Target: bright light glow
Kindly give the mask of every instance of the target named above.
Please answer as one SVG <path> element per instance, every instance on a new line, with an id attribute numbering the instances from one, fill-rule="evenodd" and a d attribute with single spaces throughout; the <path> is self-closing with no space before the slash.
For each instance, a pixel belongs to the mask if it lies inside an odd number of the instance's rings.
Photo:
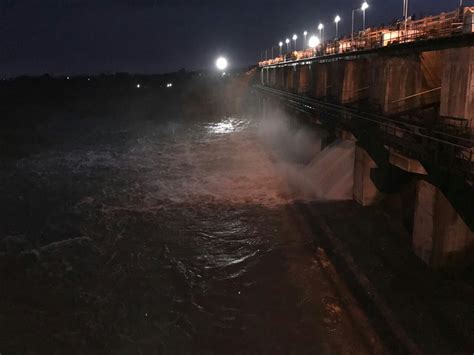
<path id="1" fill-rule="evenodd" d="M 287 44 L 291 41 L 287 38 L 286 40 L 285 40 L 286 45 Z"/>
<path id="2" fill-rule="evenodd" d="M 68 80 L 71 78 L 68 76 L 67 79 Z"/>
<path id="3" fill-rule="evenodd" d="M 338 15 L 337 15 L 334 20 L 336 24 L 337 23 L 341 21 L 341 17 Z"/>
<path id="4" fill-rule="evenodd" d="M 283 46 L 283 42 L 280 41 L 279 44 L 280 48 L 281 47 Z"/>
<path id="5" fill-rule="evenodd" d="M 221 122 L 207 125 L 207 128 L 210 133 L 219 134 L 227 134 L 244 130 L 248 125 L 249 121 L 232 118 L 229 117 L 222 120 Z"/>
<path id="6" fill-rule="evenodd" d="M 297 40 L 298 37 L 295 33 L 292 38 L 294 41 Z"/>
<path id="7" fill-rule="evenodd" d="M 306 36 L 307 36 L 308 32 L 306 31 L 304 31 L 303 35 Z"/>
<path id="8" fill-rule="evenodd" d="M 220 70 L 222 71 L 226 69 L 228 65 L 228 62 L 226 58 L 222 57 L 221 57 L 217 59 L 216 63 L 216 67 Z"/>
<path id="9" fill-rule="evenodd" d="M 171 83 L 167 83 L 166 87 L 169 88 L 170 88 L 174 85 Z"/>
<path id="10" fill-rule="evenodd" d="M 314 48 L 315 48 L 320 45 L 320 39 L 316 36 L 311 36 L 309 40 L 309 47 Z"/>
<path id="11" fill-rule="evenodd" d="M 230 133 L 234 131 L 234 127 L 232 121 L 228 122 L 222 122 L 211 126 L 210 130 L 214 133 L 222 134 L 226 133 Z"/>
<path id="12" fill-rule="evenodd" d="M 369 9 L 369 6 L 367 2 L 366 1 L 362 4 L 361 9 L 363 11 L 365 11 L 368 7 Z"/>
<path id="13" fill-rule="evenodd" d="M 139 84 L 137 84 L 136 87 L 139 88 L 142 86 Z"/>
<path id="14" fill-rule="evenodd" d="M 321 30 L 325 27 L 324 26 L 321 22 L 318 27 L 319 30 Z"/>

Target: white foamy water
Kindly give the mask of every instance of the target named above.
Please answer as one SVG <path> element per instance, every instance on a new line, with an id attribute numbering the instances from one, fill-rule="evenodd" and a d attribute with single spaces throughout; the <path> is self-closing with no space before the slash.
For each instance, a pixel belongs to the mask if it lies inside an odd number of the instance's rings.
<path id="1" fill-rule="evenodd" d="M 225 118 L 220 121 L 187 125 L 171 124 L 140 126 L 140 132 L 134 132 L 132 127 L 127 130 L 117 130 L 116 135 L 126 135 L 126 141 L 109 143 L 97 141 L 92 145 L 75 144 L 71 150 L 53 150 L 22 161 L 18 164 L 18 168 L 33 171 L 40 176 L 62 176 L 66 174 L 72 179 L 96 178 L 103 172 L 121 179 L 122 191 L 117 191 L 117 184 L 105 184 L 102 189 L 102 196 L 85 197 L 85 201 L 93 201 L 97 198 L 107 198 L 107 208 L 145 210 L 157 208 L 165 201 L 176 203 L 201 203 L 205 202 L 247 204 L 258 204 L 270 207 L 288 203 L 294 200 L 335 199 L 347 199 L 352 197 L 352 173 L 354 154 L 354 144 L 346 142 L 337 142 L 318 154 L 311 152 L 319 143 L 318 138 L 301 131 L 286 134 L 282 147 L 291 151 L 299 150 L 311 153 L 312 160 L 307 164 L 296 163 L 280 158 L 281 146 L 276 148 L 268 143 L 268 136 L 281 135 L 282 129 L 277 121 L 266 121 L 262 135 L 262 125 L 247 119 Z"/>
<path id="2" fill-rule="evenodd" d="M 352 199 L 353 193 L 353 174 L 355 154 L 355 142 L 338 140 L 326 147 L 322 147 L 323 132 L 300 125 L 287 118 L 281 113 L 277 112 L 270 118 L 261 122 L 259 129 L 259 135 L 266 143 L 274 157 L 273 161 L 278 173 L 287 183 L 292 198 L 305 201 L 320 200 L 345 200 Z"/>
<path id="3" fill-rule="evenodd" d="M 18 164 L 18 168 L 33 171 L 40 176 L 50 176 L 68 174 L 73 178 L 95 177 L 102 170 L 110 170 L 117 171 L 116 176 L 128 176 L 128 182 L 123 193 L 134 197 L 133 201 L 129 201 L 127 208 L 137 208 L 144 209 L 151 208 L 164 201 L 170 201 L 178 203 L 209 202 L 250 203 L 272 205 L 285 203 L 289 200 L 285 193 L 285 185 L 258 138 L 254 125 L 247 119 L 226 118 L 219 122 L 212 122 L 190 126 L 170 125 L 150 126 L 147 132 L 138 134 L 136 139 L 128 140 L 125 147 L 119 147 L 112 145 L 75 146 L 71 151 L 50 151 L 22 161 Z M 103 193 L 108 193 L 105 185 Z"/>
<path id="4" fill-rule="evenodd" d="M 280 168 L 283 174 L 286 176 L 291 188 L 304 199 L 309 200 L 347 200 L 352 199 L 353 193 L 353 173 L 355 153 L 355 143 L 351 141 L 336 141 L 317 154 L 311 162 L 307 165 L 303 165 L 298 168 L 294 166 L 286 164 L 281 164 Z"/>

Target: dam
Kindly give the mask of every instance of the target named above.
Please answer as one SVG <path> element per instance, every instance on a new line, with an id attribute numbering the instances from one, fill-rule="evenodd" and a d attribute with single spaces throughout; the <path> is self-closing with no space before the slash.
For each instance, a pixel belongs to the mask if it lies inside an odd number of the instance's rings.
<path id="1" fill-rule="evenodd" d="M 41 42 L 43 28 L 54 27 L 54 45 L 60 43 L 63 28 L 68 44 L 78 32 L 87 32 L 94 60 L 79 63 L 86 74 L 64 73 L 11 77 L 0 82 L 0 354 L 441 354 L 472 354 L 474 347 L 473 180 L 473 38 L 470 5 L 449 12 L 373 27 L 342 37 L 309 44 L 304 48 L 257 60 L 256 55 L 241 67 L 229 53 L 213 53 L 212 69 L 180 70 L 164 74 L 92 73 L 101 50 L 118 39 L 118 59 L 107 50 L 106 61 L 119 66 L 131 59 L 139 72 L 150 68 L 165 57 L 174 65 L 199 63 L 198 44 L 220 44 L 217 38 L 196 42 L 201 26 L 191 26 L 190 44 L 184 47 L 183 22 L 204 18 L 212 33 L 227 17 L 236 22 L 234 35 L 250 43 L 247 30 L 258 29 L 254 40 L 263 43 L 262 18 L 269 19 L 270 7 L 257 2 L 225 2 L 216 9 L 201 2 L 104 2 L 94 14 L 95 1 L 61 2 L 61 17 L 50 1 L 34 41 Z M 166 21 L 177 22 L 181 29 L 149 31 Z M 69 64 L 77 64 L 87 43 L 80 41 Z M 175 57 L 163 34 L 176 41 L 179 55 Z M 128 39 L 125 23 L 138 16 Z M 10 1 L 3 14 L 25 5 Z M 76 21 L 88 25 L 75 30 L 67 25 Z M 70 54 L 62 47 L 57 61 Z M 6 48 L 13 52 L 15 41 L 8 40 Z M 281 17 L 280 6 L 289 4 L 271 3 Z M 250 16 L 235 16 L 237 9 Z M 105 33 L 106 41 L 93 41 Z"/>
<path id="2" fill-rule="evenodd" d="M 280 105 L 305 116 L 308 120 L 325 129 L 329 141 L 339 138 L 357 141 L 354 168 L 353 199 L 363 206 L 375 205 L 386 192 L 400 191 L 411 183 L 415 183 L 414 195 L 407 198 L 405 207 L 414 212 L 408 217 L 412 236 L 412 249 L 424 262 L 435 268 L 446 267 L 471 263 L 474 249 L 472 190 L 474 179 L 474 90 L 472 16 L 474 9 L 466 7 L 437 16 L 408 22 L 408 28 L 368 29 L 357 38 L 341 39 L 322 44 L 317 48 L 296 52 L 260 63 L 259 83 L 255 87 L 261 96 L 263 113 L 271 112 L 273 106 Z"/>

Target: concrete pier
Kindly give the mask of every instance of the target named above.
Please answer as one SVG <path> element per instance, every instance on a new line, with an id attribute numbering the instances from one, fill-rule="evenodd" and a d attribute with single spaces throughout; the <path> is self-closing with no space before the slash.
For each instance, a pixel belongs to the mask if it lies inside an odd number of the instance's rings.
<path id="1" fill-rule="evenodd" d="M 313 66 L 312 74 L 313 76 L 313 85 L 312 96 L 316 98 L 321 98 L 326 97 L 328 88 L 328 64 L 323 63 L 319 63 Z"/>
<path id="2" fill-rule="evenodd" d="M 367 78 L 367 61 L 362 59 L 357 60 L 346 61 L 344 65 L 344 74 L 342 80 L 341 79 L 340 91 L 338 95 L 338 101 L 342 104 L 347 104 L 359 101 L 368 97 L 370 87 Z"/>
<path id="3" fill-rule="evenodd" d="M 425 263 L 434 268 L 457 266 L 467 264 L 473 261 L 474 245 L 474 234 L 462 219 L 445 196 L 438 188 L 426 181 L 422 180 L 418 182 L 415 212 L 413 238 L 413 247 L 414 251 Z"/>
<path id="4" fill-rule="evenodd" d="M 409 110 L 419 105 L 420 97 L 407 98 L 423 91 L 423 85 L 421 67 L 419 56 L 415 54 L 403 57 L 377 58 L 369 62 L 368 70 L 370 88 L 369 89 L 369 101 L 376 106 L 385 114 L 393 114 Z"/>
<path id="5" fill-rule="evenodd" d="M 297 74 L 298 82 L 298 86 L 297 93 L 301 95 L 306 95 L 310 93 L 311 86 L 312 68 L 309 64 L 305 66 L 300 66 L 297 68 L 298 72 Z"/>
<path id="6" fill-rule="evenodd" d="M 440 108 L 440 114 L 447 123 L 453 124 L 457 123 L 462 126 L 468 127 L 474 131 L 474 47 L 466 47 L 464 48 L 449 49 L 444 51 L 444 60 L 445 64 L 442 77 L 441 103 Z"/>
<path id="7" fill-rule="evenodd" d="M 296 70 L 296 66 L 289 66 L 285 68 L 286 80 L 286 90 L 289 92 L 293 92 L 293 94 L 296 90 L 297 89 L 295 84 L 296 82 L 295 78 L 296 78 L 297 71 Z"/>
<path id="8" fill-rule="evenodd" d="M 393 149 L 389 148 L 389 163 L 407 172 L 415 174 L 426 175 L 428 174 L 426 170 L 423 166 L 419 160 L 413 159 L 408 157 Z"/>
<path id="9" fill-rule="evenodd" d="M 371 171 L 377 167 L 376 163 L 364 149 L 356 145 L 354 168 L 354 179 L 353 192 L 354 200 L 363 206 L 369 206 L 375 204 L 380 199 L 381 195 L 371 178 Z"/>

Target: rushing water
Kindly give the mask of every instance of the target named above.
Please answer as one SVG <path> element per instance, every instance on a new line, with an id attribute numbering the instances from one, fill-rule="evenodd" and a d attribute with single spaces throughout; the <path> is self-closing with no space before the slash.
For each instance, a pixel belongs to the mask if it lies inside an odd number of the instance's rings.
<path id="1" fill-rule="evenodd" d="M 134 353 L 151 354 L 174 353 L 364 353 L 378 346 L 376 337 L 362 315 L 355 313 L 349 296 L 339 297 L 344 290 L 323 250 L 313 248 L 310 237 L 292 207 L 292 201 L 319 198 L 348 198 L 353 146 L 343 143 L 332 148 L 338 152 L 321 158 L 305 157 L 306 162 L 292 162 L 280 153 L 288 148 L 281 135 L 269 139 L 269 126 L 251 118 L 227 118 L 215 120 L 196 120 L 188 122 L 86 122 L 64 133 L 65 123 L 60 121 L 47 128 L 65 135 L 65 143 L 18 161 L 2 170 L 3 224 L 1 249 L 4 260 L 4 286 L 2 292 L 0 350 L 15 353 L 30 351 L 57 353 Z M 305 152 L 310 146 L 317 153 L 318 138 L 311 134 L 295 132 Z M 354 317 L 363 330 L 355 334 L 352 329 Z M 336 169 L 345 169 L 342 179 L 333 179 Z"/>

